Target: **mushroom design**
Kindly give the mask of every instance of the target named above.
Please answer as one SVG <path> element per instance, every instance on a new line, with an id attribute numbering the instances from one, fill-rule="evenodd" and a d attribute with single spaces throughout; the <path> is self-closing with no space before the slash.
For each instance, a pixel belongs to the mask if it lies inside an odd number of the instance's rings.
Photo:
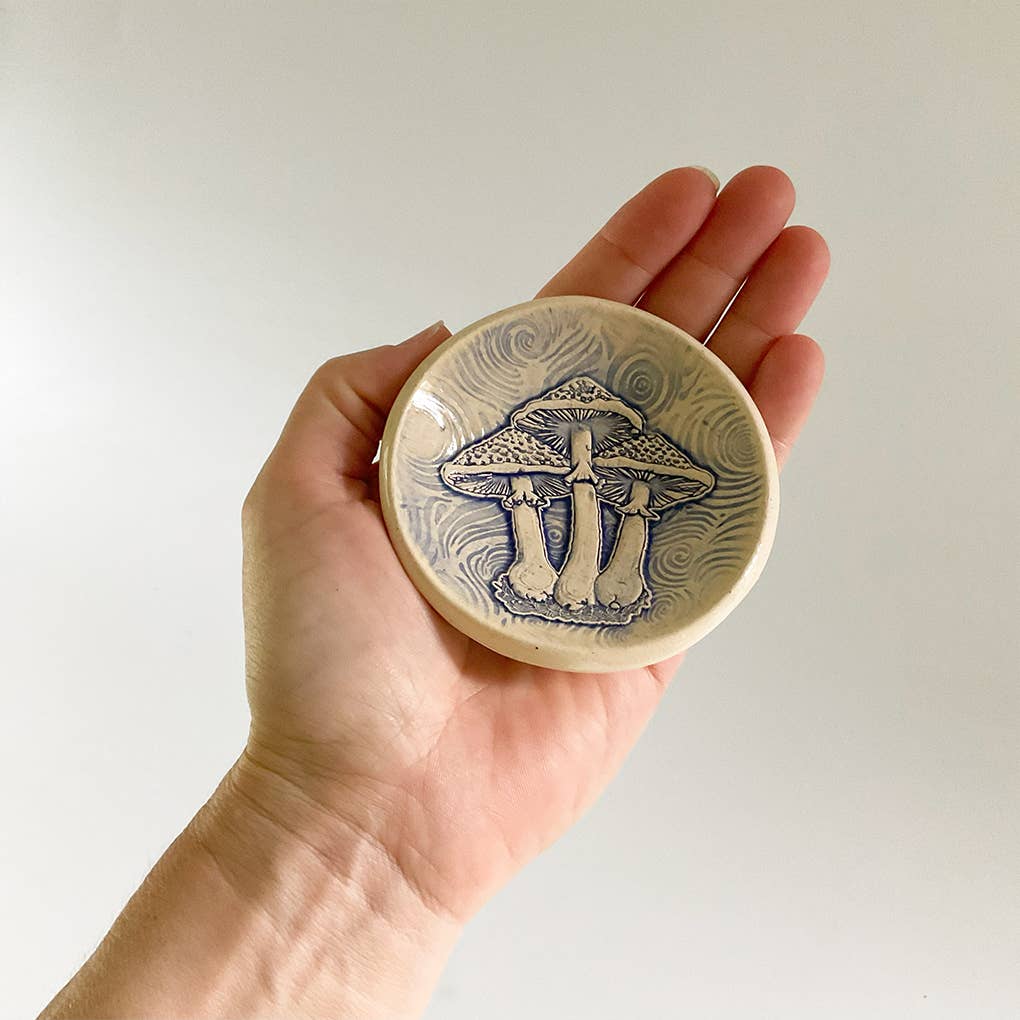
<path id="1" fill-rule="evenodd" d="M 511 415 L 511 424 L 528 433 L 569 459 L 569 471 L 563 479 L 571 488 L 571 529 L 568 552 L 553 591 L 556 602 L 565 608 L 574 609 L 595 603 L 594 583 L 598 574 L 601 554 L 601 526 L 593 456 L 617 445 L 627 437 L 640 431 L 644 424 L 643 415 L 591 379 L 580 375 L 526 403 Z"/>
<path id="2" fill-rule="evenodd" d="M 443 464 L 440 470 L 442 480 L 456 491 L 479 498 L 501 498 L 502 506 L 510 512 L 516 555 L 507 572 L 507 580 L 516 594 L 525 599 L 543 601 L 551 595 L 558 575 L 549 561 L 539 511 L 553 498 L 565 497 L 570 490 L 566 478 L 572 467 L 563 455 L 524 432 L 511 426 L 500 430 L 461 451 L 455 458 Z"/>
<path id="3" fill-rule="evenodd" d="M 693 463 L 685 453 L 659 433 L 645 432 L 626 440 L 593 461 L 599 477 L 599 495 L 607 502 L 615 506 L 622 517 L 610 560 L 594 582 L 595 595 L 602 606 L 614 608 L 627 606 L 637 601 L 645 589 L 643 566 L 648 537 L 648 521 L 658 519 L 659 512 L 704 496 L 715 484 L 715 475 Z"/>

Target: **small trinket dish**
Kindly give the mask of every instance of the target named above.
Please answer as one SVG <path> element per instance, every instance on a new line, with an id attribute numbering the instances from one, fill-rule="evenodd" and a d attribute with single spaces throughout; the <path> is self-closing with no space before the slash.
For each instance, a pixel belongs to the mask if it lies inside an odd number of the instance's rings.
<path id="1" fill-rule="evenodd" d="M 699 342 L 664 320 L 628 305 L 589 297 L 556 297 L 524 303 L 487 316 L 445 341 L 410 377 L 390 412 L 381 446 L 380 491 L 386 527 L 404 568 L 425 599 L 454 627 L 492 650 L 525 663 L 570 671 L 605 672 L 649 665 L 687 648 L 719 623 L 748 592 L 762 571 L 774 537 L 778 508 L 778 470 L 764 423 L 745 389 L 725 365 Z"/>

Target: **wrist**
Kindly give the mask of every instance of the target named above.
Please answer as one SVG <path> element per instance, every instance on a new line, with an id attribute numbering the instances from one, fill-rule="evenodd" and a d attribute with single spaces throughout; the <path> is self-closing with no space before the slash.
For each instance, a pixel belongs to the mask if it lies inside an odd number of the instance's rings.
<path id="1" fill-rule="evenodd" d="M 424 1008 L 460 930 L 460 923 L 422 896 L 364 822 L 360 803 L 345 811 L 342 800 L 323 806 L 283 773 L 275 771 L 245 752 L 189 827 L 189 834 L 231 891 L 241 911 L 254 919 L 249 948 L 278 1008 L 333 1015 L 417 1016 Z"/>

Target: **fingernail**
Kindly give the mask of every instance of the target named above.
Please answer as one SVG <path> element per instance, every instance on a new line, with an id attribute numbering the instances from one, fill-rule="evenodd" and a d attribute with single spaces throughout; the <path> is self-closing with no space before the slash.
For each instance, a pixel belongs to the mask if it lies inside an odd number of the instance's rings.
<path id="1" fill-rule="evenodd" d="M 433 336 L 440 331 L 449 332 L 443 320 L 438 320 L 418 333 L 402 342 L 402 344 L 410 344 Z"/>
<path id="2" fill-rule="evenodd" d="M 712 182 L 714 189 L 718 192 L 720 185 L 720 181 L 716 174 L 706 167 L 698 165 L 692 165 L 692 168 L 701 171 Z"/>

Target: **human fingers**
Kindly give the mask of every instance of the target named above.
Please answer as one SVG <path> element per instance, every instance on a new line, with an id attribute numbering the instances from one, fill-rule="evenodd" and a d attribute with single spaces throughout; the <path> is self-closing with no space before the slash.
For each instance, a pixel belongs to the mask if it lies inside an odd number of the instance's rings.
<path id="1" fill-rule="evenodd" d="M 749 390 L 767 426 L 780 468 L 787 458 L 800 431 L 807 419 L 820 387 L 824 373 L 824 356 L 820 347 L 812 338 L 802 334 L 789 334 L 772 341 L 750 383 Z"/>
<path id="2" fill-rule="evenodd" d="M 673 323 L 698 339 L 705 339 L 757 260 L 778 235 L 792 212 L 795 197 L 792 183 L 783 171 L 769 166 L 754 166 L 739 172 L 724 188 L 695 236 L 649 286 L 639 303 L 640 307 Z"/>
<path id="3" fill-rule="evenodd" d="M 746 282 L 710 338 L 708 347 L 724 361 L 745 385 L 749 383 L 762 358 L 776 337 L 783 336 L 796 330 L 820 290 L 828 272 L 830 260 L 828 248 L 820 233 L 807 226 L 793 226 L 783 230 L 750 272 Z"/>
<path id="4" fill-rule="evenodd" d="M 711 174 L 699 167 L 685 167 L 668 171 L 656 178 L 621 207 L 594 236 L 538 293 L 538 297 L 579 294 L 605 298 L 629 304 L 635 302 L 649 284 L 670 262 L 695 234 L 712 208 L 719 182 Z"/>

